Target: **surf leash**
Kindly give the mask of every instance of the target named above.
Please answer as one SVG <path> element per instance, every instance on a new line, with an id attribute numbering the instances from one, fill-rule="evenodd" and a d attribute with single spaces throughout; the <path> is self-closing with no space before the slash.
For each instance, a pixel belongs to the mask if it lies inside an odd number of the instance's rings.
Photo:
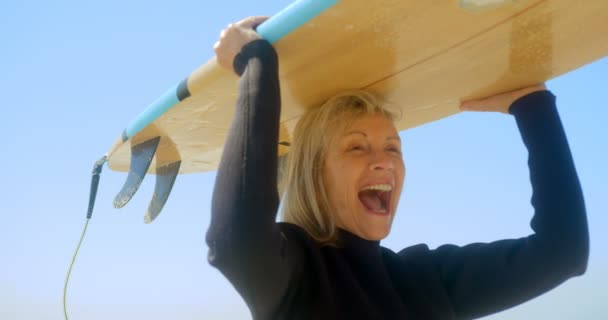
<path id="1" fill-rule="evenodd" d="M 103 166 L 107 161 L 107 155 L 105 155 L 95 162 L 92 174 L 89 202 L 86 218 L 86 221 L 79 241 L 71 261 L 67 274 L 64 286 L 63 295 L 63 304 L 64 318 L 67 320 L 69 319 L 67 311 L 67 289 L 71 273 L 82 243 L 89 223 L 92 216 L 94 206 L 96 198 L 101 173 Z"/>

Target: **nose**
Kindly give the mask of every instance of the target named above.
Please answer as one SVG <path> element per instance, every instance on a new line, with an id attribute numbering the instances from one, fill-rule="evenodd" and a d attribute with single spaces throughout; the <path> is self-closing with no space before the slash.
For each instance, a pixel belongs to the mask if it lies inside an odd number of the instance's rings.
<path id="1" fill-rule="evenodd" d="M 394 162 L 395 160 L 388 155 L 382 152 L 376 152 L 372 157 L 370 164 L 370 170 L 387 170 L 391 171 L 394 170 L 395 166 Z"/>

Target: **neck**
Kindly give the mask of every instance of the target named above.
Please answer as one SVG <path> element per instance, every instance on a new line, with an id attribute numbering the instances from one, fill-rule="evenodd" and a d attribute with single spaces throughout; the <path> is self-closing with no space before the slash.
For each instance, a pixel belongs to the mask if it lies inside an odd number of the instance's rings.
<path id="1" fill-rule="evenodd" d="M 363 248 L 375 248 L 379 247 L 380 241 L 378 240 L 368 240 L 361 237 L 344 229 L 338 228 L 338 242 L 341 247 L 348 248 L 352 247 Z"/>

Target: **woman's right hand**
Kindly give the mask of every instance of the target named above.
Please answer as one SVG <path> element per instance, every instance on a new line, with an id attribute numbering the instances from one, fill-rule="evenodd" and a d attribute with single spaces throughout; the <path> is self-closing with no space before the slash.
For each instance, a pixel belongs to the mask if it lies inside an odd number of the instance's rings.
<path id="1" fill-rule="evenodd" d="M 540 84 L 496 95 L 481 99 L 465 101 L 461 103 L 460 108 L 463 111 L 493 111 L 508 114 L 511 106 L 514 102 L 520 98 L 533 92 L 546 90 L 545 83 Z"/>
<path id="2" fill-rule="evenodd" d="M 235 57 L 246 44 L 255 40 L 261 39 L 254 29 L 269 18 L 268 17 L 260 16 L 253 16 L 242 20 L 234 24 L 229 24 L 227 28 L 221 31 L 220 38 L 214 45 L 214 51 L 215 51 L 218 64 L 229 71 L 234 72 L 233 63 Z"/>

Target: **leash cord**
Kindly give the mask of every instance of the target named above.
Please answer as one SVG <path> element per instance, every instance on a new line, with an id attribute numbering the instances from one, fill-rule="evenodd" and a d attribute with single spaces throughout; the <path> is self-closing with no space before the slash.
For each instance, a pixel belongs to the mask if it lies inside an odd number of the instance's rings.
<path id="1" fill-rule="evenodd" d="M 85 224 L 79 241 L 71 261 L 67 274 L 64 286 L 63 293 L 63 306 L 64 316 L 65 320 L 69 320 L 67 309 L 67 290 L 69 281 L 74 264 L 78 254 L 89 224 L 92 214 L 95 202 L 101 173 L 103 166 L 107 160 L 107 156 L 105 155 L 95 162 L 92 174 L 89 202 Z"/>

